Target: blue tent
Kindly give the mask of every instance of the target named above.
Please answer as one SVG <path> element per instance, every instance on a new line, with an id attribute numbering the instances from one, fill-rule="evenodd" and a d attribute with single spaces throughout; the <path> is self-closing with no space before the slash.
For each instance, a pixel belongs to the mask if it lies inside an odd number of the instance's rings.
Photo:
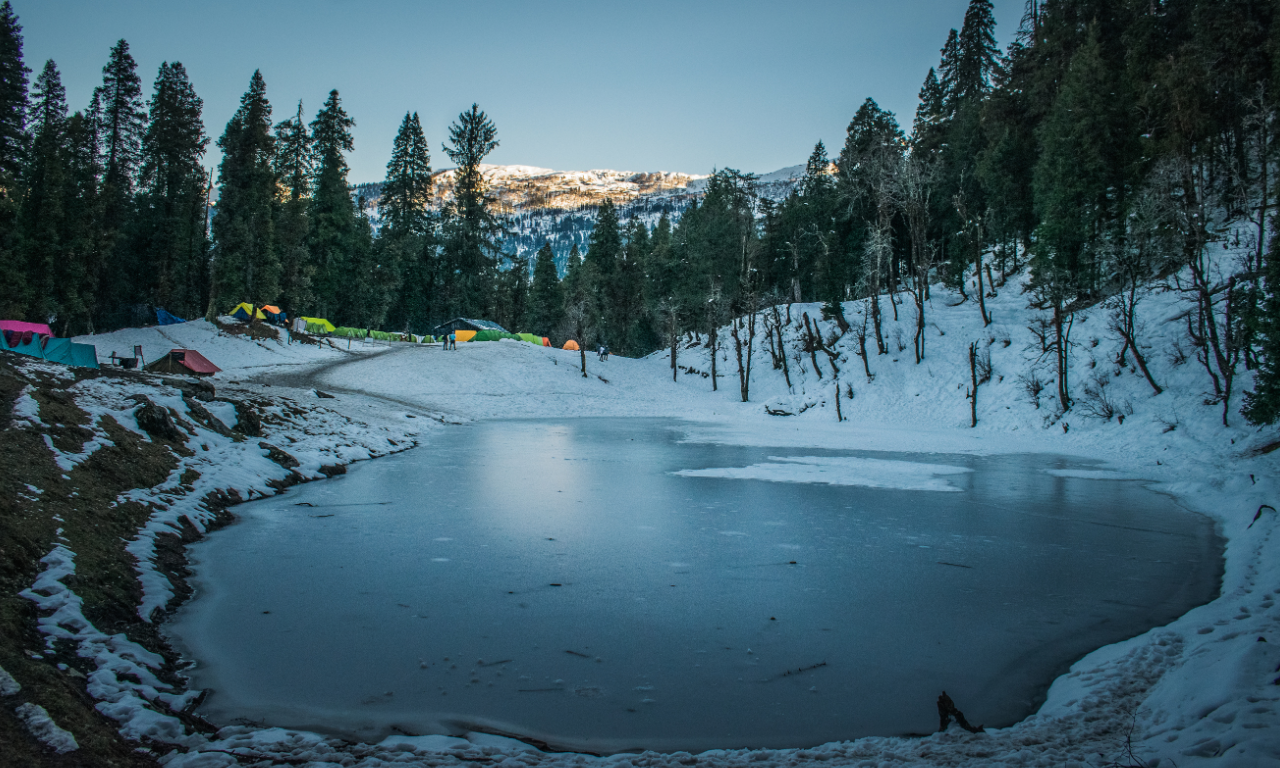
<path id="1" fill-rule="evenodd" d="M 156 308 L 155 311 L 157 319 L 157 324 L 162 326 L 167 325 L 182 323 L 186 321 L 173 315 L 162 308 Z"/>
<path id="2" fill-rule="evenodd" d="M 92 345 L 74 343 L 70 339 L 45 337 L 34 333 L 29 340 L 25 339 L 14 346 L 9 346 L 3 335 L 0 335 L 0 348 L 5 350 L 71 366 L 97 368 L 96 347 Z"/>

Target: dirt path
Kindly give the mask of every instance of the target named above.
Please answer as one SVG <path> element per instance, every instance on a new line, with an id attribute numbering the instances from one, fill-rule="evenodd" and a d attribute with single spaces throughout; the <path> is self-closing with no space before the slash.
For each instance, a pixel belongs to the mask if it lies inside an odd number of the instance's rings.
<path id="1" fill-rule="evenodd" d="M 417 402 L 378 394 L 363 390 L 338 387 L 325 383 L 324 379 L 327 374 L 345 366 L 368 361 L 378 357 L 411 354 L 430 354 L 438 350 L 422 346 L 395 345 L 371 354 L 350 354 L 340 359 L 289 371 L 276 370 L 259 374 L 246 378 L 245 382 L 303 390 L 317 390 L 332 394 L 374 400 L 394 410 L 403 409 L 420 416 L 448 424 L 460 424 L 471 420 L 432 403 Z"/>

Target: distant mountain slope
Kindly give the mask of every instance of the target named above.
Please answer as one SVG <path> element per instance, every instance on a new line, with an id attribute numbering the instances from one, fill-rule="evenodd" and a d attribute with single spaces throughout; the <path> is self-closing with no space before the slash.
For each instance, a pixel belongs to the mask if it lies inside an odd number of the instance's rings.
<path id="1" fill-rule="evenodd" d="M 583 253 L 600 205 L 608 198 L 617 205 L 623 225 L 638 217 L 650 228 L 654 227 L 664 212 L 675 222 L 692 201 L 704 193 L 708 176 L 665 171 L 641 172 L 608 170 L 560 171 L 521 165 L 482 165 L 482 170 L 497 201 L 499 212 L 506 217 L 511 232 L 504 249 L 514 256 L 530 257 L 545 243 L 550 243 L 562 275 L 569 253 L 575 243 Z M 760 176 L 760 194 L 777 201 L 788 195 L 805 170 L 801 164 Z M 435 172 L 432 210 L 440 210 L 452 197 L 455 169 Z M 355 194 L 364 198 L 369 217 L 377 224 L 376 203 L 381 194 L 381 182 L 355 185 Z"/>

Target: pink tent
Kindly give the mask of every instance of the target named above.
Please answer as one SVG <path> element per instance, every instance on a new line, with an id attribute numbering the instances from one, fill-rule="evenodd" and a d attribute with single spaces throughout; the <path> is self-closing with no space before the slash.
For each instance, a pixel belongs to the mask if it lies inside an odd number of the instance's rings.
<path id="1" fill-rule="evenodd" d="M 52 337 L 54 335 L 48 325 L 28 322 L 8 320 L 0 320 L 0 331 L 12 331 L 25 332 L 29 331 L 35 334 L 39 334 Z"/>

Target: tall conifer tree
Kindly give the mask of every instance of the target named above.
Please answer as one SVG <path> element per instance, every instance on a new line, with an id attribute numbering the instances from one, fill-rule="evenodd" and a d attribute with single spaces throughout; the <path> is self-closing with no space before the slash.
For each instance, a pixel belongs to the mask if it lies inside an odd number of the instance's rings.
<path id="1" fill-rule="evenodd" d="M 316 270 L 314 284 L 320 312 L 342 316 L 344 284 L 352 267 L 351 259 L 358 241 L 358 213 L 351 195 L 347 177 L 348 169 L 344 153 L 353 151 L 354 145 L 350 130 L 356 123 L 343 110 L 337 89 L 332 91 L 311 126 L 314 151 L 317 161 L 316 178 L 310 206 L 310 256 Z"/>
<path id="2" fill-rule="evenodd" d="M 393 271 L 397 296 L 391 311 L 391 322 L 411 329 L 424 330 L 429 321 L 429 300 L 437 268 L 431 215 L 428 211 L 433 181 L 431 173 L 429 150 L 417 113 L 406 113 L 394 142 L 378 207 L 383 223 L 376 245 L 383 263 Z"/>
<path id="3" fill-rule="evenodd" d="M 18 232 L 19 207 L 22 195 L 19 191 L 28 137 L 26 130 L 28 103 L 28 70 L 23 61 L 21 28 L 9 2 L 5 0 L 0 6 L 0 272 L 7 276 L 0 284 L 0 315 L 17 316 L 25 309 L 26 279 Z"/>
<path id="4" fill-rule="evenodd" d="M 429 151 L 417 113 L 405 115 L 393 144 L 392 153 L 378 206 L 385 223 L 396 235 L 425 234 L 428 227 L 427 207 L 432 189 L 432 174 Z"/>
<path id="5" fill-rule="evenodd" d="M 442 260 L 445 316 L 480 316 L 491 310 L 504 229 L 492 211 L 492 200 L 480 167 L 484 157 L 499 145 L 495 125 L 474 103 L 470 109 L 462 113 L 449 129 L 450 143 L 444 146 L 444 151 L 457 165 L 454 186 L 454 196 L 445 213 Z"/>
<path id="6" fill-rule="evenodd" d="M 204 228 L 206 191 L 206 178 L 201 162 L 208 142 L 202 123 L 202 101 L 196 94 L 181 63 L 161 64 L 149 105 L 149 121 L 143 139 L 137 243 L 138 253 L 144 266 L 137 282 L 146 281 L 145 296 L 150 303 L 187 317 L 197 316 L 205 309 L 206 248 Z"/>
<path id="7" fill-rule="evenodd" d="M 126 237 L 133 216 L 135 183 L 141 160 L 142 139 L 145 131 L 146 113 L 136 63 L 130 53 L 127 41 L 121 39 L 112 47 L 107 64 L 103 67 L 103 85 L 97 90 L 103 114 L 100 125 L 102 150 L 104 154 L 103 203 L 103 223 L 108 239 L 108 258 L 100 285 L 102 293 L 98 305 L 104 324 L 118 326 L 147 321 L 148 315 L 134 312 L 134 305 L 145 298 L 132 278 L 139 273 L 140 266 L 133 248 Z"/>
<path id="8" fill-rule="evenodd" d="M 218 142 L 223 154 L 219 170 L 219 197 L 213 220 L 214 249 L 212 266 L 213 282 L 210 311 L 226 312 L 242 301 L 259 305 L 273 302 L 279 294 L 281 267 L 275 241 L 273 223 L 277 186 L 273 165 L 275 146 L 271 133 L 271 108 L 266 95 L 266 84 L 259 71 L 254 72 L 248 89 Z"/>
<path id="9" fill-rule="evenodd" d="M 67 109 L 65 91 L 55 62 L 49 59 L 35 81 L 31 97 L 29 122 L 35 135 L 25 181 L 27 192 L 21 211 L 21 224 L 27 292 L 21 299 L 19 306 L 27 319 L 45 323 L 60 310 L 54 294 L 56 270 L 64 254 L 65 214 L 63 205 L 67 182 L 67 159 L 66 136 Z"/>
<path id="10" fill-rule="evenodd" d="M 275 234 L 281 265 L 281 304 L 288 316 L 293 317 L 309 311 L 314 299 L 312 288 L 315 268 L 311 261 L 308 246 L 310 223 L 308 211 L 314 172 L 314 156 L 311 135 L 303 118 L 303 105 L 300 99 L 295 116 L 275 125 L 275 173 L 284 193 L 276 211 Z"/>
<path id="11" fill-rule="evenodd" d="M 22 56 L 23 39 L 21 27 L 9 1 L 5 0 L 0 6 L 0 173 L 9 181 L 3 185 L 7 190 L 18 176 L 21 168 L 21 162 L 27 140 L 26 127 L 26 114 L 28 106 L 28 85 L 27 76 L 30 71 L 24 64 Z"/>
<path id="12" fill-rule="evenodd" d="M 563 294 L 554 259 L 554 254 L 549 243 L 544 243 L 536 254 L 529 305 L 528 327 L 530 332 L 540 335 L 550 335 L 559 331 L 563 309 Z"/>

